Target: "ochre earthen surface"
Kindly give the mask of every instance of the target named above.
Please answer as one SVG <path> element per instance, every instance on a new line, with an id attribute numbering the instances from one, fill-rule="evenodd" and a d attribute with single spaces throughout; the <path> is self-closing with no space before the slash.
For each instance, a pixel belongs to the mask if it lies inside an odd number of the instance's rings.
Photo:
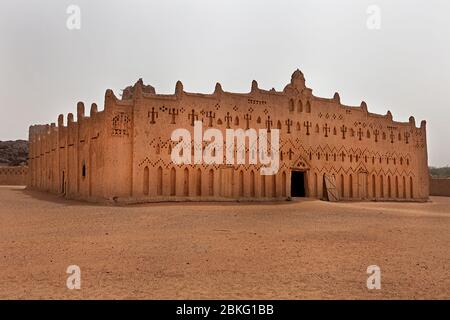
<path id="1" fill-rule="evenodd" d="M 431 202 L 422 203 L 376 202 L 346 202 L 334 203 L 310 199 L 268 203 L 160 203 L 126 206 L 105 206 L 63 199 L 55 195 L 11 187 L 0 187 L 0 271 L 0 299 L 50 298 L 77 299 L 81 298 L 146 299 L 301 299 L 319 298 L 398 299 L 450 298 L 450 198 L 431 196 Z M 381 290 L 368 290 L 366 285 L 368 265 L 378 265 L 381 269 Z M 66 286 L 68 265 L 78 265 L 81 269 L 81 290 L 69 290 Z"/>

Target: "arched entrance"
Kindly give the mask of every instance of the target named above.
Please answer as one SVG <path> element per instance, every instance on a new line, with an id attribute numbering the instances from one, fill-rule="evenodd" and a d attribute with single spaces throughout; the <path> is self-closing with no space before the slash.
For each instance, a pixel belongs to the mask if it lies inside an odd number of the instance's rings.
<path id="1" fill-rule="evenodd" d="M 291 197 L 306 197 L 306 185 L 305 172 L 301 171 L 291 171 Z"/>
<path id="2" fill-rule="evenodd" d="M 309 169 L 309 165 L 304 158 L 300 156 L 297 160 L 293 162 L 291 166 L 290 179 L 290 197 L 307 197 L 309 194 L 307 174 Z"/>

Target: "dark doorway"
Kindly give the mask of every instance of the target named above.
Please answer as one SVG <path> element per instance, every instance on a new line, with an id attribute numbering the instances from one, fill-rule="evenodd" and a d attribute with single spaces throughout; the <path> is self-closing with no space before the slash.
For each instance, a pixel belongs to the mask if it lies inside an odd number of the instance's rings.
<path id="1" fill-rule="evenodd" d="M 61 192 L 63 194 L 65 194 L 65 173 L 66 172 L 62 171 L 62 177 Z"/>
<path id="2" fill-rule="evenodd" d="M 291 197 L 304 197 L 306 196 L 305 191 L 305 177 L 304 172 L 298 171 L 292 171 L 291 174 Z"/>

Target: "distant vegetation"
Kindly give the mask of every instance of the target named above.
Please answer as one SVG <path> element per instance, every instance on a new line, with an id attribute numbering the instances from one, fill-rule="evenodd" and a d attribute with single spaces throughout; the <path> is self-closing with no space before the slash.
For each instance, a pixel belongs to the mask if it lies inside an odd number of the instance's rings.
<path id="1" fill-rule="evenodd" d="M 448 166 L 444 167 L 430 167 L 429 170 L 431 176 L 440 177 L 450 177 L 450 167 Z"/>
<path id="2" fill-rule="evenodd" d="M 0 141 L 0 166 L 12 166 L 27 165 L 28 151 L 28 141 L 24 140 L 18 140 L 14 141 Z"/>

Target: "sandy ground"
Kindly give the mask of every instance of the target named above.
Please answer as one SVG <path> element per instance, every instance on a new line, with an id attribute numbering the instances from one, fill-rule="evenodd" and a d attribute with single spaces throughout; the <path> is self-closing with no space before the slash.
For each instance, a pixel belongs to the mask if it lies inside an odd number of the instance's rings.
<path id="1" fill-rule="evenodd" d="M 304 200 L 280 203 L 252 204 L 225 203 L 153 204 L 123 207 L 102 206 L 64 200 L 52 195 L 24 190 L 19 187 L 0 187 L 0 299 L 42 298 L 83 299 L 87 298 L 140 299 L 343 299 L 395 299 L 450 298 L 450 198 L 433 197 L 429 203 L 330 203 L 313 200 Z M 81 290 L 69 290 L 66 286 L 66 267 L 74 264 L 81 268 Z M 367 267 L 374 264 L 381 268 L 381 290 L 367 290 Z"/>

